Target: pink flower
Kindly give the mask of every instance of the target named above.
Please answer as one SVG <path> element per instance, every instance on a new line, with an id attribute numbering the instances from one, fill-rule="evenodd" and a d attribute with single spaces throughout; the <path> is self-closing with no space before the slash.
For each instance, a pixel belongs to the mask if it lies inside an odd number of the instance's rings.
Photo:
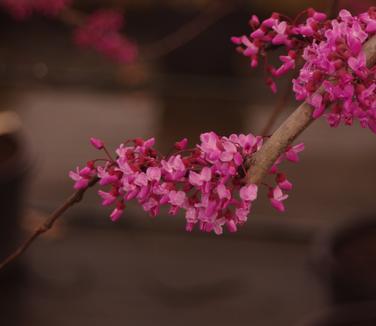
<path id="1" fill-rule="evenodd" d="M 98 193 L 103 200 L 102 199 L 102 204 L 103 206 L 107 206 L 111 205 L 116 201 L 117 197 L 110 193 L 99 190 Z"/>
<path id="2" fill-rule="evenodd" d="M 235 215 L 240 222 L 242 223 L 246 222 L 249 214 L 249 209 L 242 208 L 238 208 L 237 210 L 236 208 Z"/>
<path id="3" fill-rule="evenodd" d="M 299 160 L 298 153 L 302 152 L 304 149 L 304 145 L 305 144 L 301 143 L 294 146 L 288 148 L 285 153 L 286 157 L 289 161 L 297 163 Z"/>
<path id="4" fill-rule="evenodd" d="M 362 76 L 363 75 L 363 71 L 366 67 L 366 57 L 364 51 L 360 52 L 357 58 L 351 57 L 348 60 L 348 64 L 351 69 L 358 75 Z"/>
<path id="5" fill-rule="evenodd" d="M 102 54 L 109 57 L 115 61 L 121 63 L 131 63 L 136 59 L 138 52 L 136 45 L 120 33 L 124 23 L 122 15 L 115 11 L 107 10 L 99 10 L 90 15 L 86 20 L 86 23 L 78 28 L 75 32 L 75 36 L 74 37 L 77 44 L 83 47 L 90 47 Z"/>
<path id="6" fill-rule="evenodd" d="M 186 199 L 186 194 L 182 191 L 171 191 L 169 194 L 169 203 L 174 206 L 181 207 L 183 207 L 184 204 Z"/>
<path id="7" fill-rule="evenodd" d="M 309 100 L 309 103 L 314 107 L 313 116 L 315 119 L 321 116 L 324 112 L 325 107 L 323 103 L 323 99 L 321 94 L 316 93 L 315 92 Z"/>
<path id="8" fill-rule="evenodd" d="M 295 68 L 295 61 L 293 58 L 288 55 L 289 56 L 281 56 L 279 57 L 282 62 L 284 62 L 274 73 L 273 75 L 278 77 L 284 74 L 288 71 Z"/>
<path id="9" fill-rule="evenodd" d="M 252 27 L 253 25 L 253 28 L 257 28 L 255 27 L 259 26 L 260 22 L 258 17 L 256 15 L 252 15 L 250 20 L 249 22 Z"/>
<path id="10" fill-rule="evenodd" d="M 110 184 L 115 183 L 118 181 L 118 176 L 113 172 L 115 171 L 110 170 L 106 167 L 98 167 L 98 171 L 97 174 L 100 180 L 99 182 L 102 186 Z"/>
<path id="11" fill-rule="evenodd" d="M 121 216 L 123 212 L 123 209 L 117 208 L 115 208 L 112 212 L 110 216 L 110 219 L 114 222 L 116 222 Z"/>
<path id="12" fill-rule="evenodd" d="M 161 178 L 161 169 L 157 167 L 149 167 L 146 172 L 147 178 L 148 180 L 153 181 L 159 182 Z"/>
<path id="13" fill-rule="evenodd" d="M 288 36 L 286 33 L 287 24 L 285 21 L 281 21 L 283 22 L 277 23 L 273 26 L 273 30 L 277 33 L 272 40 L 272 42 L 274 45 L 278 45 L 283 44 L 287 41 L 288 37 Z"/>
<path id="14" fill-rule="evenodd" d="M 247 202 L 254 201 L 257 197 L 258 188 L 257 185 L 253 184 L 251 184 L 247 186 L 243 186 L 240 190 L 240 198 Z"/>
<path id="15" fill-rule="evenodd" d="M 193 171 L 190 171 L 189 178 L 189 182 L 194 186 L 202 186 L 205 182 L 209 182 L 212 176 L 211 171 L 211 169 L 207 167 L 204 167 L 200 173 L 197 173 Z"/>
<path id="16" fill-rule="evenodd" d="M 283 201 L 284 200 L 288 198 L 288 195 L 284 194 L 283 193 L 281 189 L 277 186 L 272 191 L 270 195 L 270 201 L 273 207 L 279 211 L 282 212 L 286 211 L 284 206 Z"/>
<path id="17" fill-rule="evenodd" d="M 125 202 L 135 200 L 150 216 L 154 217 L 158 215 L 162 206 L 168 206 L 170 215 L 176 215 L 181 208 L 185 212 L 186 230 L 191 232 L 196 225 L 203 231 L 222 234 L 225 226 L 229 232 L 234 232 L 246 221 L 251 208 L 251 204 L 257 197 L 258 186 L 252 185 L 243 185 L 244 171 L 243 162 L 262 149 L 263 137 L 243 134 L 237 135 L 233 134 L 229 137 L 221 137 L 212 132 L 201 135 L 201 143 L 197 145 L 194 150 L 183 151 L 179 149 L 177 153 L 162 158 L 153 147 L 155 143 L 154 137 L 146 141 L 138 138 L 120 145 L 116 151 L 117 157 L 115 162 L 110 159 L 104 163 L 95 160 L 88 162 L 86 167 L 70 173 L 77 189 L 84 189 L 95 175 L 100 179 L 99 186 L 111 185 L 111 191 L 100 189 L 98 193 L 105 207 L 117 203 L 110 215 L 111 220 L 115 221 L 119 219 L 125 208 Z M 292 186 L 283 173 L 279 171 L 278 165 L 283 159 L 293 155 L 302 150 L 301 144 L 287 149 L 277 161 L 269 174 L 276 174 L 275 181 L 277 189 L 291 190 Z M 288 196 L 275 194 L 272 200 L 275 205 L 282 205 L 274 201 L 280 202 Z M 95 145 L 101 148 L 101 143 L 94 141 Z M 364 95 L 371 90 L 364 90 Z M 363 98 L 368 101 L 368 95 Z"/>
<path id="18" fill-rule="evenodd" d="M 352 125 L 354 120 L 358 119 L 363 127 L 368 125 L 368 117 L 373 115 L 372 106 L 369 102 L 363 103 L 353 91 L 370 87 L 374 83 L 374 70 L 366 67 L 365 53 L 362 48 L 366 41 L 376 33 L 376 7 L 371 7 L 368 11 L 357 16 L 353 16 L 348 10 L 341 10 L 338 17 L 332 20 L 328 20 L 325 14 L 318 12 L 311 8 L 299 14 L 296 19 L 289 19 L 276 13 L 261 23 L 261 27 L 257 29 L 255 24 L 251 23 L 252 30 L 248 37 L 244 36 L 233 39 L 237 46 L 237 51 L 250 58 L 251 67 L 255 68 L 260 62 L 264 62 L 264 69 L 268 74 L 265 79 L 266 83 L 274 93 L 278 90 L 275 80 L 271 77 L 280 77 L 290 70 L 295 68 L 295 57 L 301 54 L 305 62 L 299 72 L 299 76 L 293 80 L 293 90 L 298 101 L 306 100 L 314 107 L 313 118 L 324 116 L 332 127 L 338 126 L 341 121 L 348 125 Z M 277 46 L 285 52 L 279 57 L 282 62 L 281 67 L 275 68 L 268 63 L 268 53 Z M 325 108 L 336 107 L 335 112 L 325 114 Z M 324 81 L 324 92 L 317 93 Z"/>
<path id="19" fill-rule="evenodd" d="M 288 181 L 286 177 L 283 173 L 278 173 L 276 177 L 276 181 L 280 189 L 288 191 L 292 190 L 293 187 L 291 182 Z"/>
<path id="20" fill-rule="evenodd" d="M 234 156 L 237 151 L 237 149 L 235 145 L 231 142 L 223 142 L 223 146 L 224 150 L 220 155 L 220 160 L 223 162 L 228 162 L 232 160 L 233 160 Z"/>
<path id="21" fill-rule="evenodd" d="M 217 135 L 213 132 L 208 132 L 210 133 L 205 133 L 200 136 L 201 143 L 200 147 L 202 151 L 206 154 L 206 156 L 209 161 L 213 161 L 217 160 L 221 153 L 217 146 L 217 143 L 219 139 Z"/>
<path id="22" fill-rule="evenodd" d="M 188 143 L 188 139 L 186 138 L 185 138 L 180 141 L 175 143 L 175 148 L 178 150 L 182 150 L 186 148 Z"/>
<path id="23" fill-rule="evenodd" d="M 71 4 L 72 0 L 1 0 L 0 5 L 3 7 L 16 19 L 22 20 L 27 18 L 34 13 L 38 13 L 43 14 L 49 16 L 55 16 L 59 14 L 63 10 Z"/>
<path id="24" fill-rule="evenodd" d="M 104 145 L 103 141 L 102 141 L 99 139 L 93 137 L 89 139 L 91 140 L 90 141 L 93 146 L 97 149 L 99 150 L 103 149 Z"/>
<path id="25" fill-rule="evenodd" d="M 226 222 L 226 226 L 228 230 L 228 231 L 232 233 L 237 232 L 237 228 L 236 223 L 232 220 L 227 220 Z"/>
<path id="26" fill-rule="evenodd" d="M 77 189 L 84 189 L 88 187 L 89 182 L 91 178 L 94 174 L 95 172 L 91 169 L 89 167 L 85 167 L 81 170 L 78 166 L 75 171 L 77 172 L 71 171 L 69 172 L 69 176 L 74 182 L 75 180 L 74 188 Z"/>
<path id="27" fill-rule="evenodd" d="M 231 193 L 229 189 L 228 190 L 224 184 L 220 184 L 217 186 L 217 190 L 218 196 L 220 199 L 226 199 L 230 200 L 231 198 Z"/>

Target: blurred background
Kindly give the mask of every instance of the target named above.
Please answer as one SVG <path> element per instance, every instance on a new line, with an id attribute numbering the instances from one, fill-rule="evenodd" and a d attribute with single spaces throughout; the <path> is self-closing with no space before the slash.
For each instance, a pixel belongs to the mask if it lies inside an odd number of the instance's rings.
<path id="1" fill-rule="evenodd" d="M 94 190 L 88 192 L 83 202 L 69 211 L 53 230 L 38 240 L 22 259 L 0 273 L 0 293 L 1 325 L 193 325 L 327 325 L 331 315 L 344 316 L 342 308 L 345 303 L 346 311 L 357 311 L 360 303 L 362 318 L 375 310 L 370 300 L 375 300 L 376 232 L 370 233 L 341 256 L 356 280 L 355 288 L 360 290 L 359 279 L 372 291 L 353 296 L 353 288 L 337 294 L 337 282 L 333 287 L 332 244 L 338 231 L 375 213 L 376 143 L 374 135 L 358 126 L 330 129 L 324 120 L 315 122 L 300 138 L 307 145 L 299 164 L 284 167 L 295 188 L 286 203 L 287 213 L 276 213 L 266 199 L 258 200 L 247 224 L 236 233 L 219 237 L 197 232 L 185 234 L 183 217 L 162 216 L 152 220 L 136 206 L 129 206 L 122 220 L 114 225 L 108 218 L 109 210 L 102 207 Z M 68 171 L 98 155 L 87 142 L 91 136 L 103 139 L 113 151 L 124 139 L 157 136 L 157 148 L 166 152 L 176 140 L 187 137 L 193 145 L 202 132 L 212 130 L 222 135 L 252 132 L 258 135 L 283 96 L 289 80 L 280 80 L 280 93 L 274 97 L 264 82 L 261 70 L 250 70 L 248 61 L 234 50 L 229 37 L 249 32 L 248 20 L 252 12 L 264 19 L 274 11 L 294 16 L 309 6 L 327 12 L 332 1 L 273 1 L 167 0 L 163 1 L 133 0 L 76 0 L 73 7 L 81 12 L 89 13 L 99 8 L 112 8 L 125 13 L 127 36 L 141 46 L 146 55 L 132 64 L 118 64 L 92 51 L 78 48 L 72 40 L 72 27 L 61 19 L 35 15 L 23 21 L 14 20 L 5 10 L 0 11 L 0 206 L 0 251 L 2 259 L 9 252 L 73 191 Z M 340 1 L 340 6 L 357 11 L 365 10 L 373 1 Z M 298 105 L 290 94 L 285 108 L 278 118 L 274 128 Z M 358 325 L 347 316 L 342 325 Z M 368 230 L 376 230 L 367 218 Z M 355 267 L 364 267 L 360 277 Z"/>

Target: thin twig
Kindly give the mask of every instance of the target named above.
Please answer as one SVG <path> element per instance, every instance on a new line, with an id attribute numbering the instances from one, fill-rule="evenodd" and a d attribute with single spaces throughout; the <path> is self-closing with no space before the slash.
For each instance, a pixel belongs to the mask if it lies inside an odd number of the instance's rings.
<path id="1" fill-rule="evenodd" d="M 259 184 L 261 182 L 277 159 L 285 150 L 300 134 L 304 130 L 312 123 L 313 119 L 312 117 L 313 109 L 308 103 L 304 102 L 290 115 L 274 133 L 248 163 L 248 172 L 246 178 L 247 183 Z M 367 59 L 366 61 L 367 67 L 372 68 L 376 62 L 376 35 L 374 35 L 363 47 Z"/>
<path id="2" fill-rule="evenodd" d="M 219 3 L 215 3 L 202 12 L 196 17 L 170 34 L 152 44 L 141 47 L 141 50 L 146 60 L 154 60 L 157 58 L 164 56 L 178 48 L 179 48 L 186 44 L 195 38 L 219 20 L 233 11 L 235 7 L 234 5 L 227 1 L 222 1 Z"/>
<path id="3" fill-rule="evenodd" d="M 289 82 L 287 83 L 286 88 L 283 92 L 283 94 L 279 97 L 278 101 L 273 110 L 269 116 L 267 121 L 262 130 L 261 133 L 262 136 L 266 136 L 270 135 L 272 129 L 279 116 L 284 110 L 288 102 L 290 96 L 291 90 L 291 82 L 290 84 L 291 79 L 289 77 Z"/>
<path id="4" fill-rule="evenodd" d="M 24 253 L 38 237 L 52 228 L 57 220 L 72 206 L 81 201 L 85 193 L 88 188 L 94 186 L 98 181 L 98 177 L 93 177 L 90 181 L 87 188 L 78 190 L 71 195 L 68 199 L 47 218 L 27 239 L 19 246 L 17 250 L 10 255 L 0 263 L 0 270 L 16 259 Z"/>

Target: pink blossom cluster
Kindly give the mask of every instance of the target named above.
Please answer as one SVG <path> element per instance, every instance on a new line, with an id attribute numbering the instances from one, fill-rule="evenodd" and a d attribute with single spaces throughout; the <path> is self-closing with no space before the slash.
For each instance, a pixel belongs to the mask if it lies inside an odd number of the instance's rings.
<path id="1" fill-rule="evenodd" d="M 341 10 L 337 19 L 331 21 L 331 26 L 326 28 L 322 40 L 315 41 L 304 49 L 303 56 L 305 63 L 297 78 L 293 80 L 293 87 L 297 100 L 305 100 L 314 107 L 313 117 L 316 118 L 324 115 L 331 127 L 337 127 L 342 121 L 347 125 L 352 125 L 355 118 L 363 128 L 367 127 L 376 134 L 376 67 L 366 68 L 366 56 L 361 46 L 376 32 L 376 8 L 372 8 L 367 12 L 354 17 L 348 10 Z"/>
<path id="2" fill-rule="evenodd" d="M 124 22 L 123 16 L 118 12 L 111 10 L 98 10 L 87 17 L 85 22 L 83 25 L 76 29 L 74 37 L 76 42 L 79 46 L 91 48 L 119 63 L 128 63 L 132 62 L 136 59 L 138 51 L 137 46 L 126 37 L 119 32 L 123 28 Z"/>
<path id="3" fill-rule="evenodd" d="M 14 18 L 21 20 L 29 17 L 35 12 L 43 14 L 49 16 L 55 16 L 61 12 L 64 9 L 71 4 L 72 0 L 0 0 L 0 5 L 6 9 Z"/>
<path id="4" fill-rule="evenodd" d="M 101 187 L 107 187 L 98 191 L 104 206 L 115 205 L 110 217 L 115 222 L 122 214 L 128 201 L 135 200 L 153 217 L 158 215 L 162 206 L 167 206 L 169 214 L 176 215 L 181 209 L 185 214 L 187 232 L 192 230 L 197 225 L 201 231 L 222 234 L 224 225 L 231 232 L 235 232 L 239 226 L 245 223 L 258 193 L 258 186 L 254 184 L 245 184 L 246 163 L 262 146 L 264 138 L 250 134 L 232 135 L 228 137 L 220 137 L 212 131 L 201 135 L 201 142 L 193 148 L 187 149 L 187 138 L 175 143 L 173 154 L 166 156 L 160 155 L 154 147 L 155 142 L 154 138 L 146 140 L 138 139 L 122 143 L 116 151 L 117 156 L 113 160 L 101 140 L 92 138 L 91 143 L 97 150 L 104 150 L 109 158 L 104 160 L 99 159 L 88 162 L 86 166 L 70 172 L 70 177 L 75 181 L 74 189 L 85 189 L 93 177 L 98 176 Z M 269 171 L 274 186 L 262 183 L 268 190 L 267 194 L 273 207 L 282 212 L 285 208 L 283 202 L 289 196 L 285 193 L 292 189 L 292 185 L 279 169 L 280 163 L 285 160 L 298 162 L 298 153 L 304 149 L 303 143 L 287 148 Z"/>
<path id="5" fill-rule="evenodd" d="M 245 56 L 250 58 L 251 62 L 251 68 L 258 67 L 260 59 L 263 61 L 265 70 L 267 74 L 266 81 L 274 93 L 277 91 L 277 87 L 272 77 L 279 77 L 291 70 L 295 68 L 296 59 L 304 47 L 312 43 L 316 37 L 318 32 L 325 23 L 327 17 L 325 13 L 318 12 L 310 8 L 301 13 L 293 20 L 279 13 L 274 12 L 269 18 L 261 22 L 257 16 L 253 14 L 249 22 L 252 31 L 248 36 L 232 37 L 231 39 L 234 44 L 238 45 L 237 50 Z M 267 52 L 278 47 L 284 47 L 286 51 L 285 55 L 280 55 L 279 58 L 282 64 L 277 68 L 268 63 Z M 305 17 L 304 21 L 300 22 L 302 17 Z"/>
<path id="6" fill-rule="evenodd" d="M 331 126 L 336 128 L 342 120 L 348 125 L 352 124 L 354 119 L 358 119 L 363 127 L 368 127 L 376 133 L 376 122 L 375 67 L 367 68 L 365 54 L 361 46 L 376 33 L 376 7 L 371 7 L 368 11 L 355 16 L 345 9 L 340 11 L 338 18 L 331 20 L 326 20 L 326 15 L 309 8 L 297 16 L 294 20 L 274 12 L 271 17 L 261 22 L 254 14 L 250 20 L 250 24 L 253 30 L 249 36 L 233 37 L 232 41 L 238 45 L 238 50 L 246 56 L 250 58 L 252 67 L 256 67 L 261 57 L 264 61 L 265 70 L 268 74 L 266 80 L 272 91 L 276 93 L 277 87 L 272 77 L 278 77 L 295 68 L 297 58 L 301 56 L 305 63 L 299 73 L 299 77 L 293 80 L 293 87 L 297 100 L 305 100 L 314 107 L 313 117 L 316 118 L 324 114 Z M 285 47 L 286 53 L 278 57 L 282 63 L 277 69 L 267 62 L 267 51 L 277 47 Z M 305 19 L 301 22 L 303 15 Z"/>

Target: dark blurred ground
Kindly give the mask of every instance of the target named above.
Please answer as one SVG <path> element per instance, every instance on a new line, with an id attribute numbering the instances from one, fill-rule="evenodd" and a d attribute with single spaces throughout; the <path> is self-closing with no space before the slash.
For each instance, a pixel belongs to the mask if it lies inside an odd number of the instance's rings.
<path id="1" fill-rule="evenodd" d="M 121 223 L 113 224 L 107 219 L 108 210 L 100 207 L 98 199 L 93 190 L 82 204 L 71 211 L 51 234 L 38 241 L 29 252 L 25 260 L 26 279 L 16 282 L 18 286 L 0 293 L 0 303 L 7 321 L 4 325 L 40 326 L 45 325 L 252 325 L 260 326 L 296 325 L 307 316 L 329 306 L 327 292 L 318 281 L 311 263 L 311 241 L 319 231 L 346 217 L 361 215 L 375 210 L 374 194 L 376 153 L 374 135 L 358 127 L 331 129 L 322 121 L 317 121 L 300 138 L 307 145 L 300 164 L 285 167 L 295 188 L 287 202 L 287 213 L 282 215 L 275 212 L 266 199 L 258 201 L 248 224 L 237 233 L 217 237 L 204 234 L 185 234 L 183 219 L 163 216 L 152 221 L 136 207 L 130 206 Z M 34 168 L 28 193 L 24 225 L 26 229 L 39 222 L 71 192 L 72 184 L 67 177 L 68 171 L 96 155 L 88 143 L 89 137 L 95 136 L 104 140 L 113 149 L 126 138 L 157 136 L 161 149 L 168 149 L 170 143 L 182 136 L 188 136 L 195 141 L 201 131 L 214 130 L 222 134 L 251 131 L 259 133 L 276 101 L 263 84 L 259 74 L 249 75 L 246 62 L 236 55 L 228 43 L 228 37 L 245 29 L 247 13 L 236 13 L 222 21 L 189 46 L 145 67 L 150 77 L 135 85 L 129 83 L 121 69 L 91 53 L 79 51 L 71 45 L 66 28 L 42 19 L 16 25 L 4 16 L 0 35 L 5 41 L 2 51 L 2 87 L 1 108 L 19 112 L 33 155 Z M 297 105 L 292 100 L 284 117 Z M 180 65 L 187 54 L 192 61 Z"/>

